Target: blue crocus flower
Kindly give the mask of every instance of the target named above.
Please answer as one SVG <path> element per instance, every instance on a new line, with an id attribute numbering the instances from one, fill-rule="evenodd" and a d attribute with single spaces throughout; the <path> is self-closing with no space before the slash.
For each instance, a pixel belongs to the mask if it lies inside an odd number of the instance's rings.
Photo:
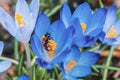
<path id="1" fill-rule="evenodd" d="M 0 73 L 1 73 L 9 69 L 12 63 L 10 61 L 6 60 L 2 61 L 0 61 L 0 66 L 3 68 L 0 68 Z M 3 49 L 4 46 L 3 42 L 0 41 L 0 56 L 1 56 Z"/>
<path id="2" fill-rule="evenodd" d="M 60 12 L 60 20 L 61 18 L 64 23 L 66 27 L 67 28 L 71 26 L 74 26 L 75 29 L 75 35 L 74 40 L 73 42 L 80 47 L 88 47 L 94 44 L 97 39 L 98 39 L 103 27 L 102 26 L 104 25 L 106 14 L 106 10 L 102 8 L 101 8 L 94 12 L 94 14 L 92 14 L 92 11 L 88 3 L 84 2 L 84 3 L 77 7 L 73 14 L 72 16 L 72 14 L 69 7 L 66 3 L 64 3 Z M 79 25 L 75 26 L 73 25 L 77 25 L 74 23 L 76 23 L 76 19 L 78 19 L 78 23 L 77 24 Z"/>
<path id="3" fill-rule="evenodd" d="M 27 4 L 25 0 L 17 0 L 15 15 L 15 19 L 12 18 L 4 9 L 0 8 L 0 22 L 7 31 L 19 41 L 24 42 L 28 42 L 30 38 L 34 28 L 37 16 L 38 16 L 39 4 L 39 0 L 32 0 L 29 6 L 28 4 Z"/>
<path id="4" fill-rule="evenodd" d="M 78 80 L 77 77 L 84 77 L 89 75 L 89 73 L 90 75 L 92 71 L 91 70 L 91 66 L 95 64 L 97 61 L 100 55 L 98 53 L 90 52 L 80 52 L 79 48 L 78 47 L 74 45 L 73 47 L 72 45 L 71 51 L 67 52 L 69 53 L 65 59 L 63 59 L 63 61 L 60 65 L 60 67 L 62 71 L 62 76 L 67 80 Z"/>
<path id="5" fill-rule="evenodd" d="M 65 52 L 69 50 L 71 44 L 70 44 L 72 40 L 71 39 L 74 32 L 72 28 L 69 28 L 67 31 L 65 28 L 64 23 L 60 20 L 55 21 L 54 23 L 50 25 L 50 22 L 47 16 L 46 16 L 42 11 L 39 15 L 36 23 L 35 32 L 32 37 L 31 39 L 31 43 L 32 49 L 37 56 L 38 58 L 36 60 L 37 64 L 41 66 L 42 67 L 50 69 L 54 68 L 54 64 L 57 63 L 61 62 L 63 60 L 60 58 L 64 58 L 67 54 L 64 54 Z"/>
<path id="6" fill-rule="evenodd" d="M 19 76 L 17 80 L 31 80 L 31 78 L 25 74 L 21 74 L 23 75 Z"/>
<path id="7" fill-rule="evenodd" d="M 117 20 L 117 12 L 116 7 L 117 6 L 113 5 L 108 9 L 107 13 L 105 23 L 103 27 L 103 32 L 100 38 L 100 40 L 104 43 L 106 43 L 110 45 L 120 45 L 120 27 L 119 29 L 120 24 L 120 20 Z"/>

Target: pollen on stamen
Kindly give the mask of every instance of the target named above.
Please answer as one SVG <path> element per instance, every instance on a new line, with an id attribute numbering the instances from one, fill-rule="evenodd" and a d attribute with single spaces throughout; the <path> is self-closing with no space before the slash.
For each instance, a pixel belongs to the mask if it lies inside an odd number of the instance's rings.
<path id="1" fill-rule="evenodd" d="M 118 36 L 118 34 L 115 30 L 114 25 L 109 31 L 106 36 L 106 38 L 114 38 Z"/>
<path id="2" fill-rule="evenodd" d="M 18 26 L 25 25 L 25 21 L 21 19 L 24 17 L 19 14 L 16 14 L 15 17 L 16 21 L 18 22 Z"/>
<path id="3" fill-rule="evenodd" d="M 43 45 L 43 49 L 44 48 L 50 53 L 48 53 L 50 58 L 52 58 L 54 55 L 54 53 L 56 49 L 56 43 L 51 37 L 49 33 L 46 33 L 45 36 L 43 36 L 41 40 Z"/>
<path id="4" fill-rule="evenodd" d="M 44 35 L 41 40 L 43 44 L 45 42 L 46 38 Z"/>
<path id="5" fill-rule="evenodd" d="M 80 23 L 82 30 L 82 32 L 85 32 L 86 28 L 86 24 L 84 23 Z"/>
<path id="6" fill-rule="evenodd" d="M 52 40 L 51 39 L 48 43 L 49 52 L 49 56 L 52 57 L 54 56 L 54 52 L 56 49 L 56 42 Z"/>

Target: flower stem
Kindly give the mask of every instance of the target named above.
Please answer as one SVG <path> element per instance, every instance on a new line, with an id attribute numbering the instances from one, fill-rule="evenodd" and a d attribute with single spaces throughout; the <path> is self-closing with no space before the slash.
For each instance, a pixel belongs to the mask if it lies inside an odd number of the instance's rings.
<path id="1" fill-rule="evenodd" d="M 18 74 L 21 75 L 22 73 L 22 68 L 24 60 L 24 56 L 23 52 L 20 56 L 20 58 L 18 68 Z"/>
<path id="2" fill-rule="evenodd" d="M 101 52 L 102 53 L 105 49 L 109 47 L 108 45 L 104 45 L 106 46 L 102 47 Z"/>
<path id="3" fill-rule="evenodd" d="M 31 59 L 29 46 L 28 42 L 25 42 L 24 44 L 26 52 L 27 62 L 27 68 L 30 68 L 31 64 L 30 66 L 31 62 Z"/>
<path id="4" fill-rule="evenodd" d="M 17 60 L 19 60 L 19 58 L 18 55 L 19 57 L 18 52 L 18 42 L 15 38 L 14 40 L 14 58 Z"/>
<path id="5" fill-rule="evenodd" d="M 114 50 L 114 46 L 112 46 L 110 50 L 109 57 L 108 55 L 107 61 L 105 67 L 106 65 L 106 67 L 105 71 L 104 69 L 103 80 L 107 80 L 107 78 L 108 68 L 107 68 L 110 64 L 111 58 L 112 60 L 112 55 Z"/>
<path id="6" fill-rule="evenodd" d="M 36 80 L 36 67 L 34 65 L 33 70 L 32 72 L 34 73 L 32 75 L 34 76 L 32 76 L 33 80 Z"/>

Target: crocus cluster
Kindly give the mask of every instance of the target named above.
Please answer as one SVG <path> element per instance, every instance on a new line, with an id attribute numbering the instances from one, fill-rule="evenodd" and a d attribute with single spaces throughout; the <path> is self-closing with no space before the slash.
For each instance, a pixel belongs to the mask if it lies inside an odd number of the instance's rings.
<path id="1" fill-rule="evenodd" d="M 40 2 L 38 1 L 40 0 L 32 0 L 32 1 L 29 8 L 25 1 L 26 0 L 18 0 L 16 7 L 15 20 L 13 20 L 1 7 L 0 10 L 0 21 L 6 30 L 12 34 L 18 41 L 25 42 L 30 40 L 30 43 L 33 51 L 37 57 L 36 59 L 36 63 L 40 66 L 47 69 L 52 69 L 56 67 L 56 65 L 59 65 L 61 72 L 62 70 L 62 75 L 64 79 L 71 80 L 77 80 L 78 77 L 83 77 L 87 76 L 92 73 L 91 66 L 92 66 L 96 63 L 100 55 L 99 53 L 87 51 L 83 52 L 80 51 L 80 48 L 89 47 L 95 44 L 96 40 L 100 39 L 102 43 L 104 43 L 110 45 L 119 45 L 120 43 L 120 32 L 119 27 L 120 23 L 119 19 L 118 21 L 116 16 L 117 12 L 116 8 L 117 9 L 115 5 L 113 5 L 109 8 L 101 8 L 93 12 L 90 7 L 88 3 L 85 2 L 78 6 L 72 15 L 72 13 L 67 3 L 63 3 L 63 5 L 60 11 L 60 19 L 55 21 L 52 24 L 46 14 L 44 12 L 40 12 L 38 16 L 37 17 L 38 11 L 38 4 L 35 5 L 36 1 Z M 18 78 L 18 80 L 22 80 L 26 78 L 25 80 L 31 80 L 28 76 L 24 75 L 23 75 Z"/>

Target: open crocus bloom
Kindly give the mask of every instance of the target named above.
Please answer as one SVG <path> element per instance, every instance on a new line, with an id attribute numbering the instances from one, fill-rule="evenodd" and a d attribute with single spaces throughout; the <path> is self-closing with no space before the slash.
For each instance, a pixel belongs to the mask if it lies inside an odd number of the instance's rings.
<path id="1" fill-rule="evenodd" d="M 120 20 L 117 20 L 117 13 L 116 6 L 114 5 L 112 5 L 108 10 L 106 17 L 105 23 L 103 27 L 103 32 L 100 38 L 100 40 L 104 43 L 106 43 L 110 45 L 120 45 Z"/>
<path id="2" fill-rule="evenodd" d="M 11 62 L 7 60 L 3 60 L 5 61 L 0 61 L 0 66 L 3 68 L 0 68 L 0 73 L 4 72 L 4 71 L 8 70 L 9 67 L 10 69 L 11 63 Z M 0 41 L 0 56 L 1 56 L 3 49 L 4 45 L 3 42 Z"/>
<path id="3" fill-rule="evenodd" d="M 63 59 L 63 61 L 60 65 L 60 67 L 62 71 L 62 76 L 67 80 L 77 80 L 77 77 L 84 77 L 89 75 L 92 71 L 91 70 L 91 66 L 95 64 L 97 61 L 100 55 L 98 53 L 90 52 L 81 52 L 83 53 L 80 52 L 78 47 L 76 46 L 72 46 L 71 51 L 67 53 L 69 53 L 65 59 Z"/>
<path id="4" fill-rule="evenodd" d="M 70 44 L 72 40 L 71 38 L 72 38 L 73 33 L 74 33 L 72 28 L 70 28 L 67 30 L 66 30 L 64 25 L 62 21 L 60 20 L 55 21 L 51 26 L 50 23 L 50 22 L 48 18 L 45 14 L 41 12 L 39 15 L 36 23 L 35 32 L 32 37 L 31 40 L 31 45 L 34 52 L 37 56 L 38 58 L 36 60 L 38 65 L 40 65 L 42 67 L 50 69 L 54 68 L 54 64 L 57 63 L 61 62 L 63 60 L 60 58 L 64 58 L 67 55 L 66 52 L 67 51 L 69 50 L 71 44 Z"/>
<path id="5" fill-rule="evenodd" d="M 34 28 L 37 16 L 38 16 L 39 4 L 39 0 L 32 0 L 29 6 L 28 5 L 25 0 L 18 0 L 16 5 L 15 20 L 7 13 L 4 9 L 0 8 L 0 22 L 7 31 L 19 41 L 24 42 L 29 41 L 30 38 Z"/>
<path id="6" fill-rule="evenodd" d="M 17 80 L 31 80 L 31 78 L 25 74 L 21 74 L 23 75 L 19 76 Z"/>
<path id="7" fill-rule="evenodd" d="M 77 25 L 73 23 L 76 17 L 77 19 L 78 17 L 79 25 L 80 26 L 76 26 L 81 28 L 75 28 L 77 27 L 75 26 L 74 27 L 77 32 L 76 34 L 75 32 L 75 36 L 76 36 L 74 40 L 74 43 L 80 47 L 88 47 L 94 44 L 97 39 L 98 39 L 103 27 L 106 15 L 106 10 L 104 9 L 99 9 L 92 14 L 92 11 L 88 3 L 84 2 L 84 3 L 77 7 L 72 16 L 69 6 L 65 3 L 64 3 L 60 12 L 60 20 L 61 18 L 64 23 L 66 27 L 67 28 L 71 26 L 75 25 Z"/>

